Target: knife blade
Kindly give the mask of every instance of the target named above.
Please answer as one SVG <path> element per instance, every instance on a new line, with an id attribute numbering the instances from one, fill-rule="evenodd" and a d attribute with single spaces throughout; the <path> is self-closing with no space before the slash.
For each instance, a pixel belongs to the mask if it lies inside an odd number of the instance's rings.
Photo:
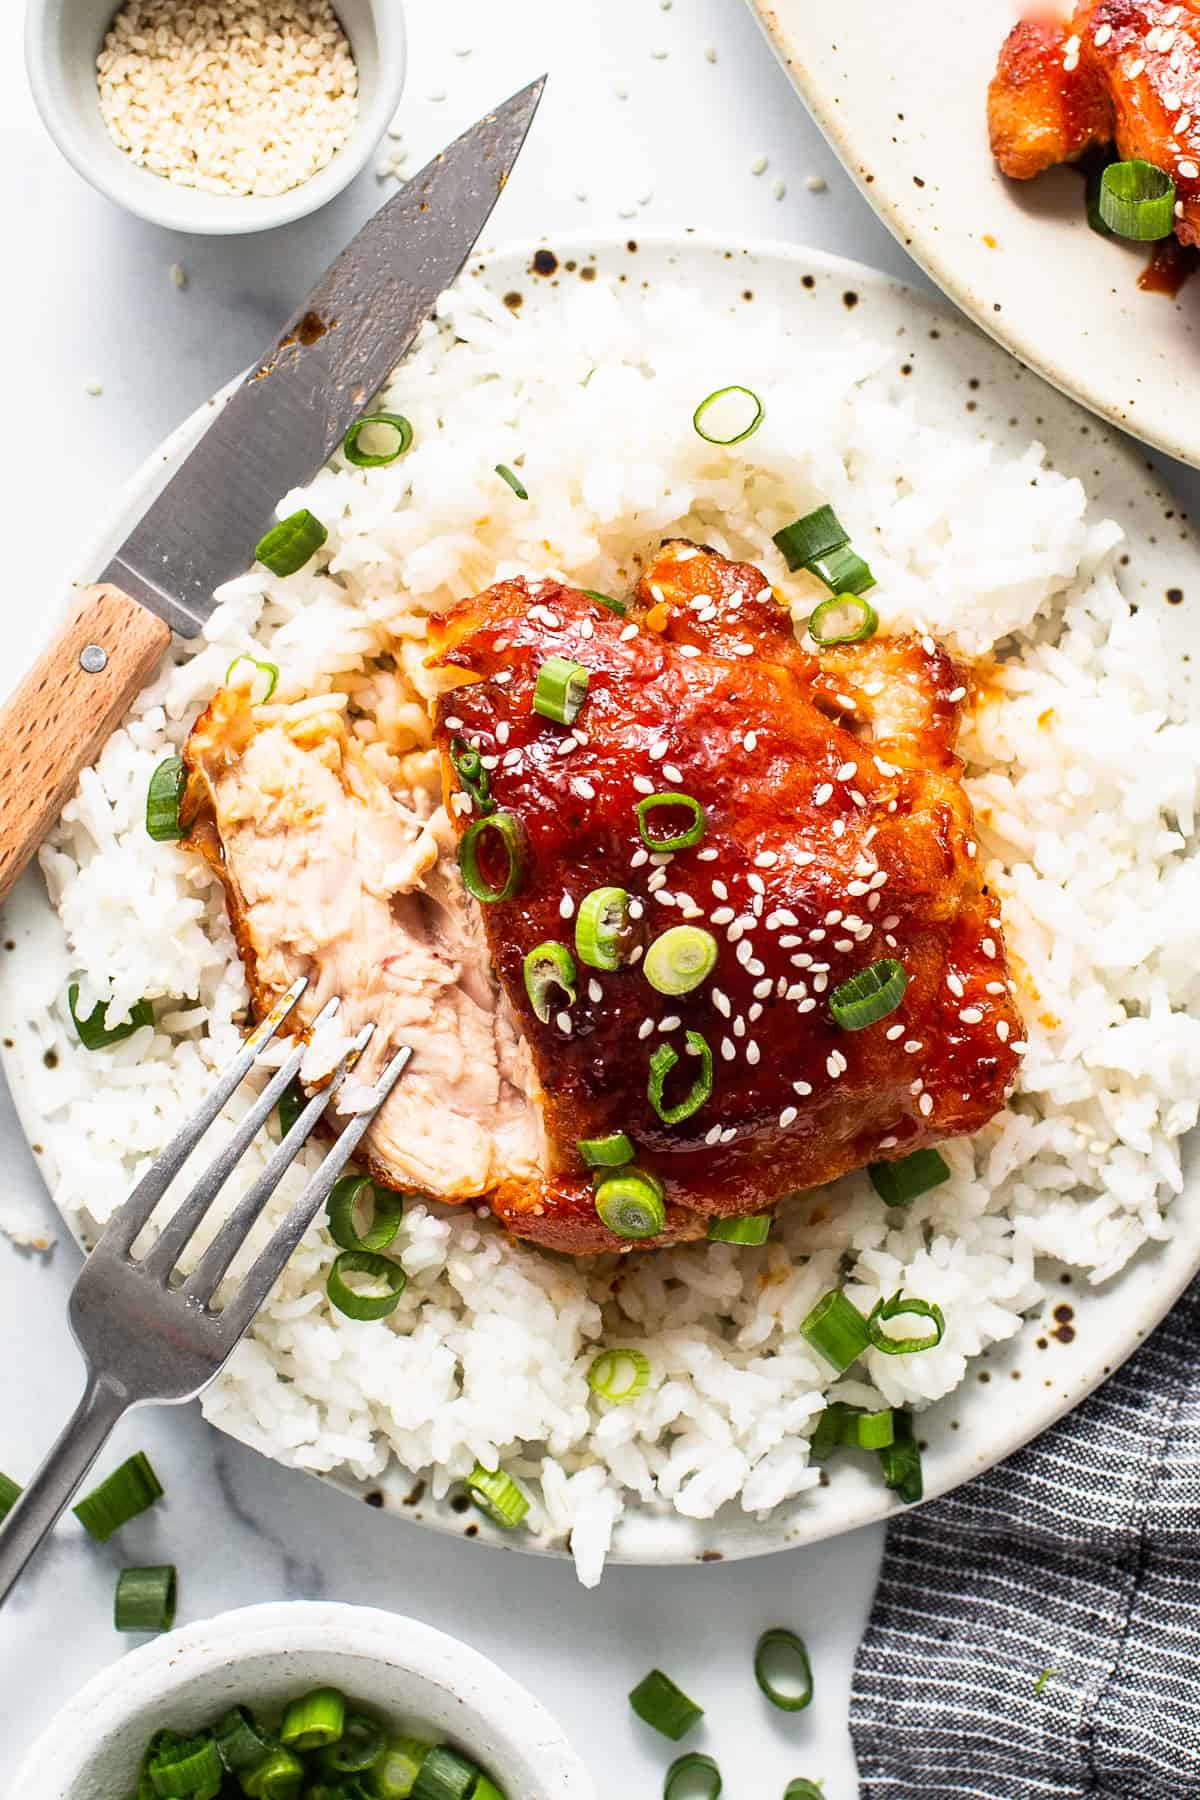
<path id="1" fill-rule="evenodd" d="M 284 493 L 312 478 L 410 345 L 441 294 L 454 281 L 484 227 L 525 139 L 544 87 L 544 76 L 481 119 L 434 159 L 375 215 L 344 250 L 263 355 L 100 576 L 151 609 L 183 636 L 195 635 L 213 609 L 212 590 L 246 568 Z"/>
<path id="2" fill-rule="evenodd" d="M 438 156 L 367 222 L 257 362 L 105 568 L 98 583 L 82 592 L 54 638 L 0 712 L 0 899 L 9 890 L 54 822 L 81 775 L 162 658 L 173 631 L 196 635 L 213 609 L 213 589 L 247 567 L 282 495 L 313 477 L 408 348 L 442 292 L 457 276 L 488 219 L 526 137 L 546 80 L 543 76 L 479 121 Z"/>

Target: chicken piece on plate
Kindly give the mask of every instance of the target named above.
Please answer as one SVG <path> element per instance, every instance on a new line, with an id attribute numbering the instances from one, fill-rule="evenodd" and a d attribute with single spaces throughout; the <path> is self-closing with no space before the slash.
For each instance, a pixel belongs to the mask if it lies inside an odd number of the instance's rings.
<path id="1" fill-rule="evenodd" d="M 1032 17 L 1014 26 L 1002 48 L 987 100 L 991 149 L 1003 174 L 1026 180 L 1057 163 L 1072 161 L 1092 147 L 1113 143 L 1121 159 L 1147 160 L 1173 177 L 1177 190 L 1176 236 L 1185 244 L 1200 243 L 1200 5 L 1197 0 L 1083 0 L 1067 23 Z"/>
<path id="2" fill-rule="evenodd" d="M 790 1193 L 982 1126 L 1004 1103 L 1015 1073 L 1022 1027 L 1011 997 L 997 903 L 983 890 L 954 741 L 967 680 L 933 640 L 902 635 L 807 653 L 759 570 L 676 541 L 647 567 L 626 615 L 556 581 L 505 580 L 432 623 L 433 664 L 462 671 L 464 682 L 439 702 L 436 726 L 448 798 L 496 973 L 538 1072 L 546 1153 L 541 1175 L 489 1196 L 512 1232 L 567 1251 L 629 1248 L 599 1218 L 592 1177 L 577 1143 L 624 1133 L 666 1203 L 659 1243 L 703 1235 L 711 1217 L 759 1214 Z M 888 960 L 900 963 L 908 983 L 898 1004 L 864 1029 L 845 1029 L 836 1020 L 848 978 Z M 536 710 L 539 674 L 553 657 L 587 670 L 587 692 L 573 726 Z M 601 910 L 600 954 L 591 931 L 597 889 L 619 890 Z M 527 989 L 526 960 L 532 952 L 544 979 Z"/>
<path id="3" fill-rule="evenodd" d="M 252 705 L 245 690 L 224 687 L 197 721 L 186 746 L 192 845 L 209 858 L 222 881 L 259 1016 L 302 974 L 310 984 L 288 1025 L 303 1029 L 334 994 L 342 997 L 339 1023 L 350 1036 L 370 1020 L 377 1028 L 358 1071 L 372 1082 L 400 1042 L 413 1046 L 413 1061 L 368 1131 L 359 1155 L 382 1182 L 455 1202 L 537 1179 L 542 1159 L 541 1129 L 529 1057 L 490 967 L 476 908 L 467 903 L 454 856 L 454 839 L 443 810 L 424 820 L 397 801 L 367 763 L 347 731 L 337 695 L 290 705 Z"/>

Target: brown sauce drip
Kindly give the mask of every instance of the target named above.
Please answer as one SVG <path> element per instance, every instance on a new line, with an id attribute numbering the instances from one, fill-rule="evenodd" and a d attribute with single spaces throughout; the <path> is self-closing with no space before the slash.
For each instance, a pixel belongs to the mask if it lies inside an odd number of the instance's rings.
<path id="1" fill-rule="evenodd" d="M 1200 263 L 1200 253 L 1195 246 L 1182 246 L 1176 237 L 1171 236 L 1154 244 L 1149 260 L 1138 279 L 1138 287 L 1144 291 L 1162 294 L 1170 298 L 1176 297 L 1184 284 Z"/>

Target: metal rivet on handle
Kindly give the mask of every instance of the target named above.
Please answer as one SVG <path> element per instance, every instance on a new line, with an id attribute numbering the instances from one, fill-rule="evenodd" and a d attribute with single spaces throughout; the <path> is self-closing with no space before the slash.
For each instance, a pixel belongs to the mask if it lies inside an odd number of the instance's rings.
<path id="1" fill-rule="evenodd" d="M 102 646 L 93 643 L 85 646 L 80 653 L 79 662 L 84 671 L 90 674 L 96 674 L 102 672 L 107 666 L 108 658 L 107 653 Z"/>

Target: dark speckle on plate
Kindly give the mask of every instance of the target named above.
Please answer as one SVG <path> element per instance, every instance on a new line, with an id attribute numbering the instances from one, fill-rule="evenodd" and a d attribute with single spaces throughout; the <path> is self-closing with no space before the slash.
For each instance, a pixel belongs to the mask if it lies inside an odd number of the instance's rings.
<path id="1" fill-rule="evenodd" d="M 532 272 L 538 275 L 547 277 L 556 274 L 558 267 L 558 258 L 552 250 L 543 248 L 536 251 L 533 257 L 531 266 Z"/>

